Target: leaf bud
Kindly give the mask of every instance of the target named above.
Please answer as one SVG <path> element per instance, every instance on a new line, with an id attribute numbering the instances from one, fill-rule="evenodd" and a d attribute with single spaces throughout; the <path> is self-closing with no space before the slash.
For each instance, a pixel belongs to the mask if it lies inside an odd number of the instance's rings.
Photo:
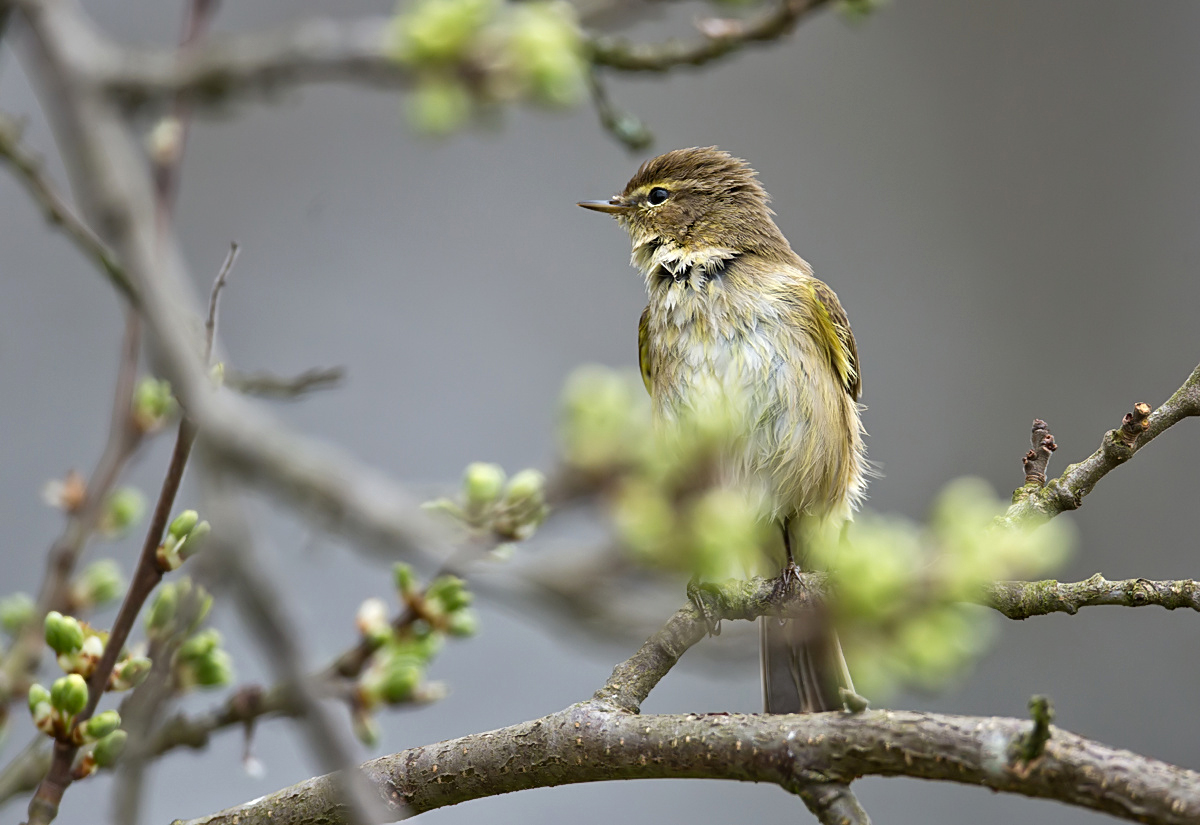
<path id="1" fill-rule="evenodd" d="M 35 619 L 35 604 L 32 598 L 26 593 L 18 592 L 0 599 L 0 627 L 10 635 L 15 635 L 26 625 Z"/>
<path id="2" fill-rule="evenodd" d="M 503 489 L 506 478 L 504 470 L 497 464 L 476 462 L 469 465 L 464 473 L 463 490 L 468 510 L 477 514 L 496 502 Z"/>
<path id="3" fill-rule="evenodd" d="M 126 487 L 113 492 L 108 499 L 105 510 L 100 523 L 100 530 L 110 537 L 119 535 L 127 530 L 140 520 L 145 510 L 145 502 L 141 493 L 133 488 Z"/>
<path id="4" fill-rule="evenodd" d="M 177 587 L 172 583 L 168 583 L 161 586 L 148 614 L 146 622 L 147 631 L 149 635 L 163 634 L 173 623 L 178 607 L 178 601 L 179 595 Z"/>
<path id="5" fill-rule="evenodd" d="M 84 641 L 84 631 L 80 622 L 73 617 L 64 615 L 57 611 L 50 611 L 47 615 L 44 623 L 46 643 L 58 654 L 68 654 L 79 650 Z"/>
<path id="6" fill-rule="evenodd" d="M 129 690 L 141 684 L 148 676 L 152 667 L 152 662 L 148 657 L 130 656 L 123 662 L 118 664 L 115 671 L 112 689 L 118 691 Z"/>
<path id="7" fill-rule="evenodd" d="M 69 718 L 76 715 L 86 706 L 88 699 L 88 689 L 87 684 L 82 676 L 73 673 L 59 678 L 52 685 L 50 692 L 51 705 Z"/>
<path id="8" fill-rule="evenodd" d="M 98 767 L 111 767 L 120 757 L 126 745 L 128 735 L 126 731 L 119 729 L 113 731 L 99 740 L 92 751 L 92 755 Z"/>
<path id="9" fill-rule="evenodd" d="M 380 693 L 384 701 L 393 704 L 408 700 L 419 683 L 423 674 L 423 669 L 420 661 L 413 657 L 396 655 L 391 657 L 386 666 L 385 673 L 380 689 Z"/>
<path id="10" fill-rule="evenodd" d="M 28 694 L 28 703 L 31 713 L 36 713 L 37 706 L 45 703 L 49 703 L 51 699 L 50 691 L 39 683 L 35 683 L 30 686 Z"/>
<path id="11" fill-rule="evenodd" d="M 476 612 L 465 609 L 461 609 L 451 614 L 447 626 L 447 632 L 451 635 L 458 637 L 466 637 L 475 635 L 478 630 L 478 618 Z"/>
<path id="12" fill-rule="evenodd" d="M 168 528 L 168 534 L 177 539 L 184 539 L 188 534 L 196 525 L 199 519 L 197 511 L 189 509 L 182 512 L 172 521 Z"/>
<path id="13" fill-rule="evenodd" d="M 115 599 L 124 590 L 124 582 L 118 565 L 111 559 L 101 559 L 88 566 L 76 581 L 72 591 L 75 601 L 78 605 L 90 607 L 102 605 Z"/>
<path id="14" fill-rule="evenodd" d="M 439 602 L 447 613 L 456 611 L 472 603 L 473 596 L 465 587 L 464 580 L 452 575 L 443 575 L 434 580 L 426 590 L 426 599 Z"/>
<path id="15" fill-rule="evenodd" d="M 403 562 L 398 562 L 394 565 L 393 572 L 395 585 L 400 594 L 406 596 L 414 592 L 416 588 L 416 578 L 415 573 L 411 565 Z"/>
<path id="16" fill-rule="evenodd" d="M 117 730 L 121 724 L 121 718 L 117 710 L 107 710 L 96 715 L 86 721 L 82 727 L 82 737 L 84 742 L 93 742 L 103 738 Z"/>

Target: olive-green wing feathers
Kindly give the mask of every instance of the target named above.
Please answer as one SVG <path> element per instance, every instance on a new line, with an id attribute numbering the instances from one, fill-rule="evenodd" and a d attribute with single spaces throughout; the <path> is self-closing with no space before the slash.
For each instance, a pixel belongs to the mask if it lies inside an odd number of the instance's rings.
<path id="1" fill-rule="evenodd" d="M 834 292 L 823 282 L 813 279 L 811 283 L 818 310 L 815 315 L 818 337 L 843 385 L 852 399 L 857 400 L 861 392 L 861 380 L 856 343 L 846 314 Z"/>
<path id="2" fill-rule="evenodd" d="M 650 310 L 648 305 L 641 315 L 638 331 L 638 350 L 640 371 L 648 393 L 653 394 L 652 385 L 653 372 L 648 337 L 649 316 Z"/>

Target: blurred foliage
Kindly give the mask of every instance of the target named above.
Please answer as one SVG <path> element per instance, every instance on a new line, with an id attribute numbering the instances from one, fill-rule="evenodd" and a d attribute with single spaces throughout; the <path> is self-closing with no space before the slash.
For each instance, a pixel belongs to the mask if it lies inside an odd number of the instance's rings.
<path id="1" fill-rule="evenodd" d="M 990 611 L 975 604 L 985 584 L 1000 579 L 1039 577 L 1062 564 L 1074 541 L 1070 524 L 1059 519 L 1034 530 L 995 530 L 992 520 L 1005 506 L 983 482 L 966 478 L 949 484 L 937 499 L 927 524 L 865 512 L 848 525 L 804 523 L 792 534 L 816 569 L 829 571 L 829 616 L 847 650 L 853 673 L 864 691 L 877 695 L 902 684 L 933 688 L 960 674 L 991 639 Z M 608 501 L 616 531 L 628 553 L 642 565 L 676 570 L 711 582 L 763 570 L 763 558 L 782 558 L 779 534 L 765 492 L 751 481 L 730 482 L 727 469 L 740 451 L 745 424 L 719 391 L 666 427 L 651 424 L 650 405 L 638 376 L 589 366 L 571 376 L 564 389 L 560 429 L 562 460 L 572 482 L 600 491 Z"/>
<path id="2" fill-rule="evenodd" d="M 476 112 L 481 114 L 501 104 L 525 101 L 551 107 L 576 105 L 585 96 L 587 72 L 582 35 L 573 7 L 564 2 L 511 3 L 500 0 L 416 0 L 403 4 L 395 16 L 391 33 L 391 52 L 396 60 L 417 69 L 416 89 L 406 105 L 409 118 L 418 129 L 433 134 L 446 135 L 465 126 Z"/>

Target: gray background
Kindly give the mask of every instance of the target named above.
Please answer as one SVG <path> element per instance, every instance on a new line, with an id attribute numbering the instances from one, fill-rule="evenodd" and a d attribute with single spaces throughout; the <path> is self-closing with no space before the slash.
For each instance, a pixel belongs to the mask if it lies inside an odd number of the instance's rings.
<path id="1" fill-rule="evenodd" d="M 1047 418 L 1061 446 L 1051 469 L 1087 455 L 1133 401 L 1161 402 L 1197 363 L 1200 252 L 1199 6 L 1188 2 L 898 2 L 860 27 L 824 13 L 782 47 L 746 52 L 716 70 L 614 81 L 614 95 L 656 127 L 659 148 L 715 143 L 751 160 L 763 175 L 786 235 L 844 300 L 862 351 L 870 451 L 886 474 L 871 486 L 871 507 L 919 517 L 945 480 L 978 473 L 1003 490 L 1018 483 L 1031 418 Z M 278 409 L 279 415 L 409 481 L 452 481 L 469 460 L 497 460 L 512 468 L 551 462 L 554 401 L 564 375 L 584 361 L 631 366 L 643 287 L 626 264 L 628 242 L 615 225 L 572 204 L 619 190 L 637 163 L 601 133 L 588 109 L 560 115 L 512 111 L 501 128 L 434 143 L 410 135 L 390 95 L 318 88 L 200 122 L 189 145 L 178 216 L 185 250 L 203 292 L 232 238 L 245 249 L 224 305 L 222 339 L 233 364 L 289 372 L 317 364 L 346 364 L 351 378 L 342 390 Z M 0 177 L 0 559 L 3 591 L 34 589 L 61 518 L 38 501 L 41 483 L 71 467 L 91 468 L 103 442 L 120 331 L 119 302 L 69 245 L 52 234 L 6 174 Z M 978 714 L 1022 714 L 1030 693 L 1049 692 L 1064 728 L 1197 769 L 1197 617 L 1154 610 L 1093 609 L 1005 626 L 972 675 L 939 695 L 897 696 L 894 705 Z M 589 695 L 628 648 L 563 634 L 511 611 L 485 608 L 482 634 L 447 648 L 431 672 L 453 686 L 449 699 L 429 709 L 385 715 L 381 753 L 535 717 Z M 1195 423 L 1184 423 L 1102 483 L 1076 515 L 1082 547 L 1062 577 L 1196 577 L 1194 520 L 1200 447 Z M 522 793 L 425 814 L 429 822 L 609 822 L 617 811 L 626 823 L 808 819 L 799 802 L 773 787 L 677 781 L 580 786 Z M 314 665 L 348 644 L 354 607 L 367 595 L 386 595 L 383 570 L 284 516 L 264 516 L 262 530 L 291 593 Z M 263 725 L 256 746 L 267 776 L 253 780 L 240 770 L 240 737 L 225 733 L 206 754 L 175 754 L 154 770 L 150 822 L 206 813 L 310 776 L 314 763 L 286 723 Z M 867 779 L 855 786 L 878 823 L 1100 822 L 1101 816 L 953 785 Z M 648 701 L 646 711 L 756 710 L 760 699 L 754 667 L 715 669 L 700 662 L 674 671 Z M 125 39 L 174 40 L 178 4 L 98 0 L 86 4 L 107 30 Z M 0 108 L 32 116 L 28 141 L 50 153 L 51 143 L 19 65 L 3 51 Z M 319 3 L 227 2 L 218 28 L 264 25 L 323 9 Z M 70 789 L 61 821 L 92 822 L 106 808 L 107 777 Z M 236 618 L 219 614 L 245 679 L 261 678 Z M 145 454 L 133 478 L 151 491 L 166 464 L 166 441 Z M 336 14 L 386 13 L 387 1 L 336 3 Z M 93 549 L 133 566 L 133 541 Z M 5 750 L 10 754 L 26 736 L 19 727 Z M 0 817 L 18 819 L 21 804 L 9 804 Z"/>

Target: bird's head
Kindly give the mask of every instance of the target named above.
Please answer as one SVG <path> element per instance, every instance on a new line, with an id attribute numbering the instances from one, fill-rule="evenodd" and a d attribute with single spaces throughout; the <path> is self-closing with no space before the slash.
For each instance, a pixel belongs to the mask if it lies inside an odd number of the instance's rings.
<path id="1" fill-rule="evenodd" d="M 765 255 L 789 253 L 791 249 L 774 223 L 767 193 L 758 181 L 755 171 L 744 161 L 714 147 L 677 149 L 644 162 L 621 192 L 608 200 L 580 202 L 581 207 L 613 215 L 629 232 L 633 243 L 635 260 L 647 261 L 660 251 L 669 251 L 687 259 L 701 260 L 711 255 L 722 258 L 735 254 L 756 253 Z"/>

